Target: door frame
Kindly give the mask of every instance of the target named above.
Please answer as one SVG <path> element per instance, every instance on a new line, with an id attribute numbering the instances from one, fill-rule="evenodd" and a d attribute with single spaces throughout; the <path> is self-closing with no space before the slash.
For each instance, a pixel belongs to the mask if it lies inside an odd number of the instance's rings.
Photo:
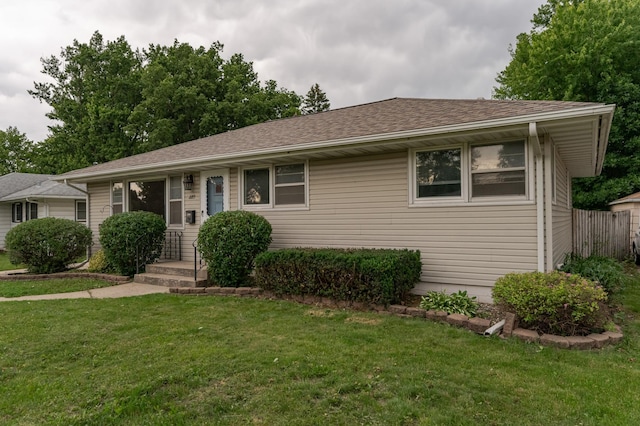
<path id="1" fill-rule="evenodd" d="M 200 192 L 201 206 L 200 225 L 208 218 L 205 213 L 207 206 L 206 207 L 207 195 L 207 184 L 206 179 L 213 176 L 215 177 L 219 176 L 223 178 L 223 211 L 228 211 L 230 206 L 230 193 L 229 170 L 228 168 L 221 168 L 217 169 L 205 170 L 200 172 Z"/>

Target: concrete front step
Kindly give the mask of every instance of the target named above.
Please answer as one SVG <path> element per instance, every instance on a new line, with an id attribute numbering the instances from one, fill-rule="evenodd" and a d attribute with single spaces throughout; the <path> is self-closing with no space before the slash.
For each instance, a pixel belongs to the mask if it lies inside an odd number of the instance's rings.
<path id="1" fill-rule="evenodd" d="M 179 262 L 163 262 L 146 265 L 146 272 L 154 274 L 180 276 L 193 279 L 194 275 L 194 266 L 193 262 Z M 197 275 L 198 279 L 207 279 L 207 271 L 205 266 L 204 269 L 200 269 Z"/>
<path id="2" fill-rule="evenodd" d="M 179 275 L 171 275 L 146 272 L 141 274 L 136 274 L 133 281 L 136 283 L 141 283 L 169 287 L 205 287 L 207 284 L 207 280 L 199 278 L 197 281 L 192 278 Z"/>

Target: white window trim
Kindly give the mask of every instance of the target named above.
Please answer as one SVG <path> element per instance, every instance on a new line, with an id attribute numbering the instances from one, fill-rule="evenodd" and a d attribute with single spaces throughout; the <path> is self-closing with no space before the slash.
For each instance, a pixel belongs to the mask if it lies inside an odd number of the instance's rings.
<path id="1" fill-rule="evenodd" d="M 431 147 L 409 149 L 409 176 L 408 195 L 409 207 L 435 207 L 468 206 L 519 205 L 535 204 L 535 183 L 532 175 L 534 155 L 531 151 L 531 147 L 526 139 L 510 139 L 481 142 L 468 142 L 452 145 L 439 145 Z M 473 197 L 471 193 L 471 147 L 478 146 L 494 145 L 502 143 L 515 142 L 524 140 L 525 152 L 525 196 L 513 195 L 490 197 Z M 416 179 L 417 175 L 416 154 L 420 152 L 445 150 L 461 148 L 461 197 L 450 197 L 446 199 L 442 197 L 424 198 L 418 198 L 416 191 Z M 515 168 L 512 170 L 522 170 L 522 168 Z M 503 169 L 507 171 L 512 169 Z"/>
<path id="2" fill-rule="evenodd" d="M 25 214 L 24 209 L 25 211 L 24 203 L 20 202 L 15 202 L 11 204 L 12 213 L 11 218 L 11 223 L 17 224 L 25 221 Z M 18 203 L 20 206 L 20 220 L 16 221 L 14 221 L 16 214 L 15 210 Z"/>
<path id="3" fill-rule="evenodd" d="M 166 199 L 167 201 L 165 206 L 166 212 L 166 221 L 167 229 L 184 229 L 185 223 L 185 193 L 183 181 L 184 181 L 184 174 L 171 174 L 167 176 L 165 182 Z M 170 205 L 172 201 L 181 201 L 181 214 L 180 212 L 181 224 L 170 224 L 170 216 L 171 210 Z M 180 182 L 180 199 L 171 199 L 171 177 L 178 177 Z"/>
<path id="4" fill-rule="evenodd" d="M 125 189 L 128 185 L 125 180 L 116 180 L 110 182 L 109 190 L 110 198 L 109 208 L 110 210 L 110 216 L 114 214 L 114 208 L 113 208 L 115 204 L 113 198 L 113 186 L 119 182 L 122 186 L 122 202 L 116 203 L 122 206 L 121 212 L 127 211 L 126 207 L 125 196 Z"/>
<path id="5" fill-rule="evenodd" d="M 84 223 L 86 224 L 88 220 L 88 202 L 85 200 L 75 200 L 75 206 L 74 204 L 75 209 L 74 213 L 76 222 Z M 85 203 L 85 219 L 78 219 L 78 204 L 81 203 Z"/>
<path id="6" fill-rule="evenodd" d="M 309 210 L 309 168 L 308 161 L 294 161 L 263 164 L 252 166 L 240 167 L 238 173 L 239 177 L 238 206 L 245 210 L 271 210 L 286 211 Z M 304 164 L 304 170 L 305 204 L 299 204 L 279 205 L 275 204 L 275 170 L 276 166 L 289 165 L 293 164 Z M 244 183 L 245 170 L 256 170 L 259 169 L 269 169 L 269 204 L 247 204 L 244 200 Z M 300 184 L 282 184 L 278 186 L 295 186 Z"/>

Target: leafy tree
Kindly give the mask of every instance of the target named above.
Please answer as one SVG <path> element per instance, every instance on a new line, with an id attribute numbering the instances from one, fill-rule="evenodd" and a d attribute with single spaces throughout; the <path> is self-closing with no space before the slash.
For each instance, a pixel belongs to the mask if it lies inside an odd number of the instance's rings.
<path id="1" fill-rule="evenodd" d="M 42 59 L 43 73 L 52 78 L 53 82 L 37 83 L 30 94 L 53 108 L 48 117 L 56 121 L 48 138 L 38 147 L 36 159 L 40 170 L 50 173 L 57 173 L 152 150 L 269 120 L 299 114 L 300 98 L 293 92 L 278 88 L 275 81 L 270 80 L 263 86 L 260 82 L 251 62 L 247 62 L 241 54 L 232 55 L 228 61 L 221 57 L 223 45 L 216 42 L 207 49 L 200 47 L 196 49 L 185 43 L 174 42 L 172 46 L 150 45 L 147 49 L 133 51 L 123 36 L 112 42 L 105 42 L 99 32 L 95 32 L 88 44 L 77 42 L 61 51 L 60 57 L 53 56 Z"/>
<path id="2" fill-rule="evenodd" d="M 54 82 L 35 83 L 35 89 L 28 92 L 35 98 L 50 105 L 53 110 L 46 115 L 56 122 L 50 127 L 51 133 L 38 149 L 38 164 L 41 170 L 49 172 L 61 172 L 134 154 L 134 138 L 124 130 L 133 109 L 142 99 L 139 80 L 141 61 L 140 53 L 134 52 L 123 37 L 111 42 L 105 42 L 97 31 L 86 44 L 74 40 L 73 44 L 63 49 L 59 57 L 42 58 L 43 73 L 49 76 Z"/>
<path id="3" fill-rule="evenodd" d="M 601 176 L 574 180 L 574 207 L 590 209 L 605 209 L 610 201 L 640 190 L 640 2 L 633 0 L 576 0 L 572 1 L 550 0 L 540 8 L 532 21 L 534 27 L 531 32 L 518 35 L 515 49 L 510 47 L 511 61 L 495 80 L 500 84 L 494 90 L 494 97 L 504 99 L 535 99 L 598 102 L 617 105 L 610 133 L 609 144 Z"/>
<path id="4" fill-rule="evenodd" d="M 32 167 L 33 143 L 27 138 L 25 134 L 19 132 L 16 127 L 8 127 L 6 131 L 0 130 L 0 175 L 16 172 L 27 172 L 32 171 Z"/>
<path id="5" fill-rule="evenodd" d="M 310 114 L 330 110 L 330 103 L 326 95 L 326 93 L 321 90 L 318 83 L 315 83 L 310 89 L 307 94 L 303 99 L 303 103 L 302 110 L 303 114 Z"/>

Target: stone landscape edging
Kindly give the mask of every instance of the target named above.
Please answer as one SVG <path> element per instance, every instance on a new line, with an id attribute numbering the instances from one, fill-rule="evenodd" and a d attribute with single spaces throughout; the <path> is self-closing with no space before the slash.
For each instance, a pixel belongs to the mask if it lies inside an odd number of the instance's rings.
<path id="1" fill-rule="evenodd" d="M 329 298 L 314 296 L 290 295 L 278 296 L 271 292 L 264 291 L 260 288 L 252 287 L 170 287 L 170 293 L 185 295 L 214 295 L 288 300 L 306 304 L 318 305 L 328 308 L 349 308 L 359 310 L 370 310 L 402 317 L 424 318 L 428 320 L 440 322 L 467 329 L 475 333 L 484 335 L 486 330 L 493 325 L 490 320 L 476 317 L 471 318 L 460 314 L 448 314 L 443 311 L 435 311 L 401 305 L 391 305 L 387 307 L 380 305 L 369 305 L 359 302 L 337 301 Z M 518 327 L 516 315 L 508 312 L 505 319 L 505 324 L 499 336 L 503 338 L 513 337 L 526 342 L 563 349 L 592 350 L 619 343 L 624 337 L 618 326 L 616 331 L 606 331 L 602 333 L 596 333 L 585 336 L 560 336 L 548 334 L 540 334 L 536 331 Z"/>

